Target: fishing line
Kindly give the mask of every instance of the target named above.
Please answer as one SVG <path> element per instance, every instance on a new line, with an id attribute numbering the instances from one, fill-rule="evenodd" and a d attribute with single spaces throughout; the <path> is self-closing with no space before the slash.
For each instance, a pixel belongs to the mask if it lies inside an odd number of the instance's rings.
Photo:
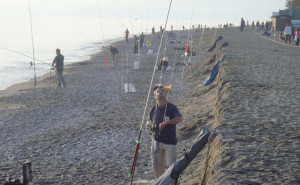
<path id="1" fill-rule="evenodd" d="M 105 46 L 104 32 L 103 29 L 102 20 L 100 10 L 100 6 L 98 9 L 100 23 L 101 29 L 102 30 L 103 44 Z M 106 62 L 106 68 L 109 69 L 108 63 L 108 59 L 106 50 L 104 49 L 105 58 Z"/>
<path id="2" fill-rule="evenodd" d="M 31 11 L 30 0 L 28 0 L 28 4 L 29 12 L 30 19 L 31 33 L 32 47 L 33 55 L 32 59 L 33 58 L 34 74 L 34 99 L 36 96 L 36 84 L 37 86 L 36 77 L 36 72 L 35 61 L 35 57 L 34 44 L 33 33 L 32 22 Z"/>
<path id="3" fill-rule="evenodd" d="M 91 39 L 85 34 L 76 27 L 74 25 L 73 28 L 74 28 L 80 33 L 94 45 L 100 50 L 102 50 L 102 48 L 101 48 L 93 41 L 91 40 L 93 39 Z"/>
<path id="4" fill-rule="evenodd" d="M 1 48 L 5 50 L 10 51 L 17 54 L 24 56 L 31 59 L 34 59 L 34 58 L 27 55 L 14 50 L 7 48 L 3 47 L 0 47 Z M 36 59 L 35 60 L 39 62 L 47 65 L 52 66 L 52 65 L 43 61 L 39 60 L 35 58 Z"/>
<path id="5" fill-rule="evenodd" d="M 195 1 L 197 0 L 194 0 L 193 5 L 193 7 L 191 19 L 189 28 L 189 32 L 187 42 L 187 46 L 190 38 L 191 30 L 191 28 L 192 22 L 194 13 Z M 181 80 L 183 81 L 185 69 L 186 61 L 187 56 L 185 54 L 184 64 L 183 69 L 182 76 Z"/>
<path id="6" fill-rule="evenodd" d="M 172 84 L 173 76 L 174 72 L 172 71 L 174 71 L 174 67 L 176 63 L 177 55 L 177 51 L 179 50 L 176 49 L 175 54 L 174 61 L 171 69 L 172 69 L 171 73 L 171 77 L 170 84 Z M 176 47 L 177 49 L 179 45 L 180 31 L 178 31 L 177 40 L 176 39 L 177 44 Z"/>
<path id="7" fill-rule="evenodd" d="M 131 180 L 130 184 L 132 185 L 134 177 L 135 168 L 138 156 L 138 153 L 140 145 L 140 141 L 143 127 L 146 113 L 147 108 L 150 96 L 153 83 L 155 74 L 156 68 L 158 62 L 159 54 L 161 49 L 163 38 L 164 33 L 163 33 L 161 38 L 159 47 L 158 52 L 158 56 L 157 54 L 155 65 L 154 64 L 153 72 L 149 88 L 144 110 L 143 115 L 141 122 L 140 127 L 138 138 L 136 142 L 137 143 L 135 155 L 132 166 L 130 174 Z M 172 0 L 170 0 L 169 8 L 168 10 L 167 17 L 165 23 L 165 27 L 166 28 L 172 3 Z M 163 32 L 165 32 L 165 29 L 164 30 Z"/>

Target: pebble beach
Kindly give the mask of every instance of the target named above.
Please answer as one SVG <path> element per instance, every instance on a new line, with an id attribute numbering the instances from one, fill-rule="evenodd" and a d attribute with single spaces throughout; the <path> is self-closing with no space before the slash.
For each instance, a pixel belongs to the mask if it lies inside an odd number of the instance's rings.
<path id="1" fill-rule="evenodd" d="M 269 40 L 249 29 L 242 33 L 236 28 L 205 30 L 192 30 L 190 35 L 197 56 L 184 58 L 184 50 L 176 50 L 177 45 L 163 41 L 162 51 L 158 58 L 169 57 L 169 65 L 174 65 L 173 71 L 157 71 L 154 77 L 154 85 L 160 81 L 166 85 L 172 84 L 172 89 L 168 100 L 177 105 L 184 118 L 184 122 L 178 125 L 177 130 L 178 143 L 177 148 L 178 158 L 184 155 L 184 149 L 188 149 L 203 127 L 210 129 L 211 133 L 208 144 L 196 157 L 181 176 L 180 183 L 188 185 L 261 184 L 300 184 L 299 174 L 300 146 L 299 130 L 300 117 L 298 116 L 300 99 L 299 90 L 298 60 L 300 55 L 299 48 L 286 46 Z M 94 55 L 88 60 L 67 65 L 64 72 L 68 88 L 56 88 L 54 73 L 38 77 L 36 97 L 33 97 L 33 81 L 16 84 L 0 92 L 0 176 L 1 184 L 9 174 L 18 178 L 22 175 L 21 166 L 26 161 L 31 161 L 33 166 L 33 183 L 41 185 L 100 184 L 130 184 L 129 176 L 140 126 L 145 124 L 142 119 L 148 92 L 160 42 L 159 34 L 145 36 L 152 44 L 147 47 L 139 48 L 139 55 L 133 55 L 133 40 L 126 41 L 122 40 L 110 44 L 119 49 L 119 60 L 115 68 L 111 68 L 109 56 L 109 70 L 106 66 L 105 56 L 109 54 L 109 47 Z M 149 131 L 143 126 L 140 152 L 137 164 L 134 184 L 150 184 L 156 179 L 151 166 L 150 153 L 151 137 Z M 217 77 L 211 85 L 204 87 L 203 83 L 209 76 L 215 63 L 207 64 L 215 53 L 218 61 L 225 53 L 227 57 L 220 67 Z M 184 47 L 190 31 L 175 31 L 167 39 L 174 40 L 179 35 L 179 48 Z M 213 52 L 208 52 L 218 35 L 224 37 Z M 129 83 L 136 87 L 136 92 L 125 93 L 124 84 Z M 155 103 L 152 92 L 146 110 L 146 115 Z M 230 44 L 227 48 L 220 49 L 220 45 L 226 41 Z M 140 62 L 139 69 L 133 69 L 136 61 Z M 154 54 L 147 54 L 151 48 Z M 184 67 L 185 62 L 192 64 Z"/>

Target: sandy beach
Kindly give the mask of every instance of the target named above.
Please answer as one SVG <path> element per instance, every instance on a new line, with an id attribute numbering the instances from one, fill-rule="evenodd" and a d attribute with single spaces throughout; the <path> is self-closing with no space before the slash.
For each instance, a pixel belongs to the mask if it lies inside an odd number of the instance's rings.
<path id="1" fill-rule="evenodd" d="M 300 172 L 299 161 L 300 157 L 299 132 L 299 78 L 298 71 L 299 48 L 290 47 L 272 42 L 256 34 L 251 30 L 242 33 L 236 28 L 206 31 L 200 43 L 202 31 L 192 31 L 192 40 L 198 57 L 191 57 L 189 62 L 196 64 L 194 69 L 190 66 L 185 67 L 184 79 L 181 81 L 184 59 L 182 49 L 176 52 L 174 44 L 166 44 L 166 53 L 161 53 L 160 58 L 168 55 L 170 63 L 178 63 L 178 71 L 163 71 L 162 83 L 168 85 L 172 82 L 172 90 L 168 100 L 176 104 L 184 117 L 184 122 L 178 125 L 178 158 L 184 155 L 183 149 L 188 149 L 203 127 L 209 128 L 212 133 L 205 148 L 188 167 L 181 177 L 180 183 L 189 185 L 236 184 L 300 184 L 299 176 Z M 7 174 L 21 176 L 21 165 L 28 160 L 33 163 L 34 184 L 46 185 L 55 184 L 67 185 L 72 184 L 129 184 L 129 174 L 135 150 L 135 141 L 138 135 L 153 69 L 157 55 L 146 55 L 150 48 L 157 54 L 159 44 L 158 33 L 145 38 L 151 40 L 151 47 L 140 48 L 139 55 L 133 55 L 133 40 L 127 44 L 124 40 L 111 44 L 120 50 L 117 68 L 106 70 L 105 57 L 108 49 L 92 56 L 90 60 L 72 64 L 65 67 L 66 89 L 56 89 L 53 73 L 50 84 L 50 73 L 38 78 L 37 95 L 34 100 L 33 96 L 32 81 L 14 85 L 0 92 L 0 139 L 0 182 L 3 182 Z M 135 184 L 148 184 L 155 179 L 150 160 L 150 147 L 151 137 L 148 131 L 144 128 L 141 141 L 141 148 L 135 175 Z M 222 63 L 216 80 L 209 86 L 203 88 L 203 83 L 209 75 L 215 64 L 206 64 L 216 52 L 218 60 L 224 54 L 228 55 L 227 59 Z M 220 43 L 229 42 L 229 47 L 219 50 L 219 44 L 214 52 L 208 53 L 208 50 L 218 35 L 224 36 Z M 124 93 L 124 85 L 128 79 L 135 86 L 137 93 Z M 185 47 L 189 31 L 180 31 L 180 47 Z M 147 110 L 147 113 L 155 103 L 153 96 L 151 96 Z M 134 61 L 140 61 L 140 69 L 134 70 Z M 158 83 L 160 79 L 160 72 L 156 72 L 154 83 Z M 129 60 L 128 74 L 126 64 L 126 50 L 128 53 Z"/>

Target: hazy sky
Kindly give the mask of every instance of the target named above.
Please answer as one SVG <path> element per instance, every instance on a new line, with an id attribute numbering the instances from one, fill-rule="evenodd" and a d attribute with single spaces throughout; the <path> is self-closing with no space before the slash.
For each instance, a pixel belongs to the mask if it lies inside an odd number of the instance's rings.
<path id="1" fill-rule="evenodd" d="M 32 16 L 68 16 L 91 17 L 99 16 L 99 8 L 102 17 L 118 18 L 122 19 L 127 18 L 135 19 L 134 18 L 146 20 L 147 19 L 165 19 L 170 1 L 168 0 L 31 0 Z M 170 19 L 186 21 L 191 19 L 193 6 L 195 1 L 193 23 L 197 24 L 202 22 L 215 24 L 229 22 L 239 23 L 241 17 L 249 21 L 256 20 L 264 21 L 269 19 L 273 11 L 277 11 L 280 9 L 284 9 L 285 0 L 252 0 L 248 1 L 240 0 L 173 0 L 170 17 Z M 28 0 L 0 0 L 0 16 L 28 16 Z"/>

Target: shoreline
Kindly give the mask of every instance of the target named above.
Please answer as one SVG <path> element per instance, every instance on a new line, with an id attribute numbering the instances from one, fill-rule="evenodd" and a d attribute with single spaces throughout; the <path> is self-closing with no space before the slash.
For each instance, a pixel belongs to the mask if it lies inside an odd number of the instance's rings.
<path id="1" fill-rule="evenodd" d="M 102 50 L 98 50 L 101 47 L 101 48 L 106 47 L 112 44 L 120 41 L 125 39 L 122 37 L 114 37 L 116 38 L 109 39 L 105 42 L 105 46 L 102 42 L 99 42 L 91 43 L 91 41 L 86 44 L 88 44 L 93 45 L 91 46 L 96 47 L 95 44 L 99 45 L 96 49 L 99 51 L 96 51 L 92 53 L 85 56 L 88 59 L 83 60 L 79 59 L 74 62 L 67 62 L 67 64 L 65 64 L 65 67 L 69 65 L 70 65 L 86 61 L 91 60 L 91 59 L 94 55 L 98 55 Z M 18 84 L 26 83 L 30 81 L 33 81 L 33 78 L 25 80 L 15 82 L 12 84 L 7 86 L 2 89 L 0 89 L 0 92 Z M 49 74 L 50 69 L 50 67 L 48 71 L 37 76 L 37 78 L 43 79 L 43 75 L 44 76 L 48 74 Z M 80 47 L 83 48 L 87 45 L 83 46 Z M 55 56 L 56 55 L 53 55 L 53 59 Z M 52 74 L 55 74 L 55 71 L 53 71 L 54 73 Z M 39 64 L 41 63 L 39 62 L 38 62 Z M 49 65 L 51 64 L 50 62 Z M 27 56 L 26 58 L 28 58 Z"/>
<path id="2" fill-rule="evenodd" d="M 191 62 L 195 64 L 195 69 L 187 66 L 183 83 L 180 79 L 182 68 L 174 72 L 173 81 L 170 83 L 171 72 L 163 71 L 162 84 L 173 83 L 169 101 L 176 104 L 184 117 L 184 122 L 178 125 L 177 130 L 178 143 L 177 147 L 178 159 L 184 155 L 183 149 L 188 149 L 203 127 L 209 128 L 212 132 L 207 145 L 190 164 L 181 177 L 180 183 L 188 185 L 201 184 L 262 184 L 268 182 L 282 184 L 298 184 L 297 174 L 300 170 L 297 166 L 300 156 L 299 139 L 298 135 L 300 118 L 297 113 L 299 106 L 298 68 L 297 59 L 300 54 L 296 48 L 282 46 L 261 38 L 251 31 L 240 33 L 237 28 L 207 31 L 204 35 L 200 48 L 196 48 L 201 58 L 192 57 Z M 24 160 L 32 160 L 34 170 L 34 184 L 129 184 L 128 174 L 132 163 L 138 133 L 156 55 L 146 55 L 148 49 L 154 49 L 155 54 L 159 41 L 156 34 L 152 39 L 152 47 L 140 49 L 141 55 L 129 55 L 129 74 L 126 73 L 125 63 L 121 66 L 121 55 L 119 59 L 119 65 L 114 69 L 106 70 L 104 52 L 97 53 L 89 60 L 66 66 L 65 76 L 68 80 L 67 89 L 58 89 L 48 86 L 49 78 L 44 78 L 38 87 L 36 101 L 32 97 L 32 90 L 24 84 L 17 85 L 5 91 L 0 91 L 0 127 L 1 131 L 0 159 L 5 162 L 0 164 L 0 183 L 10 169 L 15 174 L 20 174 L 20 167 Z M 151 137 L 146 129 L 144 129 L 139 157 L 135 175 L 135 184 L 147 184 L 155 179 L 151 166 L 150 155 Z M 207 64 L 216 52 L 218 60 L 224 53 L 229 55 L 221 65 L 217 77 L 211 85 L 203 87 L 203 83 L 209 75 L 215 64 Z M 176 51 L 173 44 L 167 44 L 166 53 L 161 53 L 160 58 L 165 54 L 172 61 L 177 53 L 176 63 L 184 63 L 183 51 Z M 224 36 L 222 42 L 229 42 L 228 48 L 208 53 L 208 50 L 218 35 Z M 113 43 L 120 51 L 133 52 L 132 38 L 128 44 L 124 40 Z M 124 88 L 127 78 L 137 89 L 137 93 L 125 93 Z M 180 34 L 182 43 L 179 47 L 184 47 L 188 32 L 182 30 Z M 193 43 L 199 43 L 201 32 L 193 32 Z M 147 111 L 156 103 L 151 96 Z M 140 69 L 134 70 L 134 61 L 140 61 Z M 156 73 L 154 80 L 158 82 L 161 74 Z"/>
<path id="3" fill-rule="evenodd" d="M 49 88 L 49 74 L 44 75 L 44 79 L 39 82 L 37 88 L 37 98 L 33 99 L 31 81 L 15 85 L 1 92 L 0 127 L 2 131 L 1 135 L 2 141 L 0 159 L 7 162 L 1 164 L 0 168 L 2 172 L 1 181 L 6 176 L 6 172 L 10 170 L 12 174 L 20 174 L 20 166 L 25 159 L 32 161 L 35 175 L 34 184 L 45 184 L 49 183 L 60 184 L 78 183 L 83 184 L 122 184 L 127 183 L 129 170 L 135 147 L 135 142 L 146 97 L 156 55 L 146 55 L 148 48 L 141 48 L 142 55 L 129 55 L 129 79 L 136 87 L 137 93 L 132 94 L 124 93 L 125 69 L 118 65 L 116 69 L 106 69 L 104 51 L 94 55 L 89 61 L 84 61 L 66 66 L 64 73 L 68 87 L 64 89 L 56 89 L 53 85 Z M 154 180 L 153 173 L 151 169 L 149 152 L 151 139 L 145 129 L 142 138 L 143 145 L 136 172 L 136 180 L 143 179 Z M 179 90 L 186 85 L 174 81 L 173 86 L 177 90 L 173 92 L 170 101 L 174 101 L 180 104 L 180 100 L 176 98 L 182 96 Z M 127 51 L 131 54 L 132 38 L 128 44 L 123 41 L 112 43 L 121 51 Z M 133 70 L 133 61 L 140 61 L 140 70 Z M 170 45 L 167 54 L 174 58 L 174 46 Z M 159 42 L 156 36 L 152 38 L 152 47 L 156 47 Z M 171 72 L 165 72 L 164 83 L 168 83 Z M 174 79 L 179 79 L 181 72 L 176 72 Z M 158 72 L 154 81 L 159 81 Z M 154 103 L 152 98 L 149 107 Z M 126 138 L 125 143 L 119 143 Z"/>

